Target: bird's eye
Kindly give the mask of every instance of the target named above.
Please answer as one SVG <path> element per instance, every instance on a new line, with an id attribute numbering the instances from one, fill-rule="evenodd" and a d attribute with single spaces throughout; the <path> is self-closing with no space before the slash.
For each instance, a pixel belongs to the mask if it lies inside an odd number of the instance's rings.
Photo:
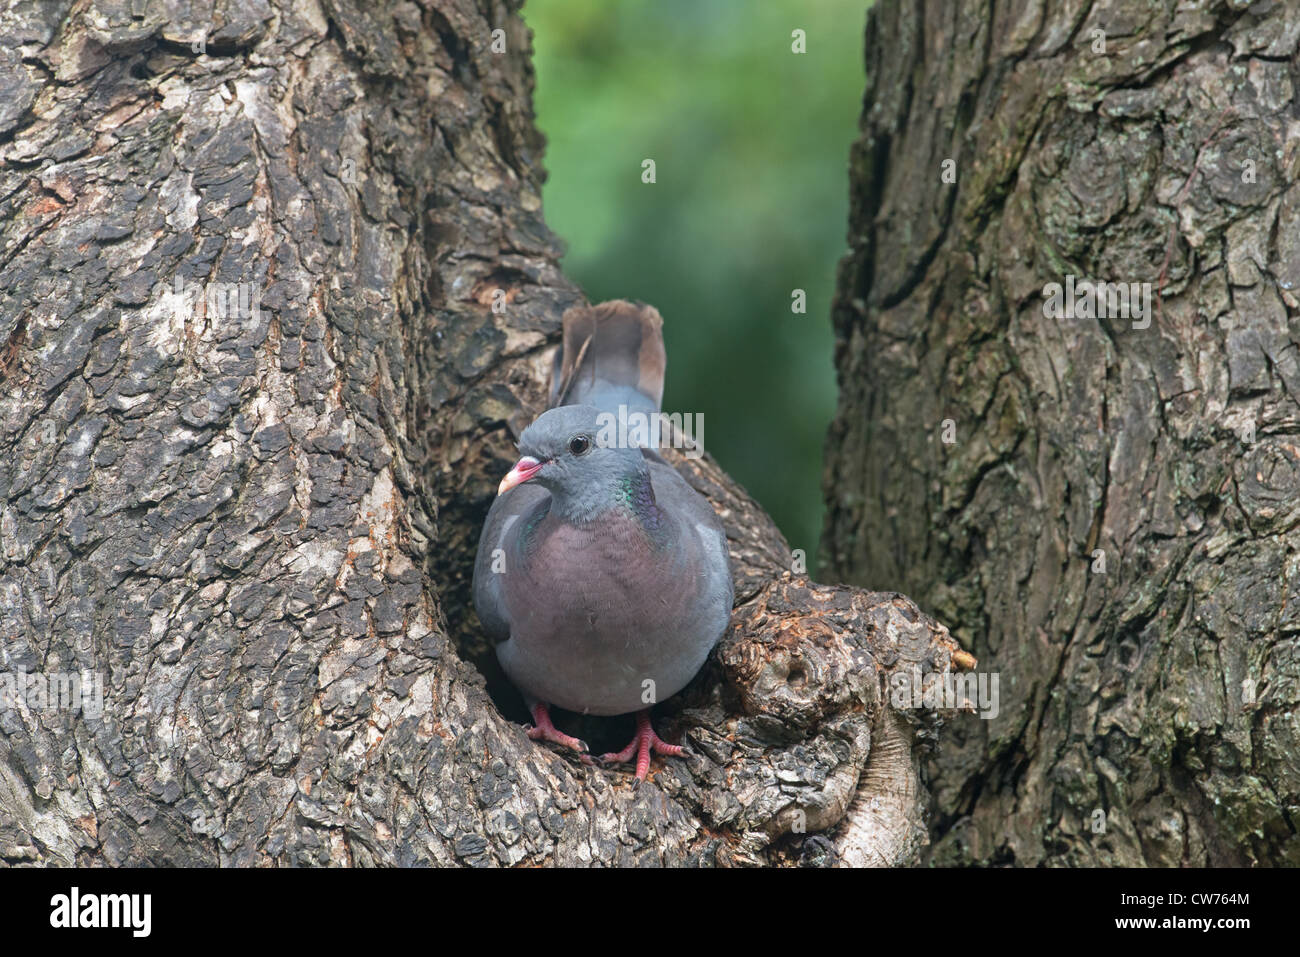
<path id="1" fill-rule="evenodd" d="M 568 446 L 569 450 L 573 455 L 578 456 L 586 454 L 591 449 L 591 440 L 589 436 L 583 435 L 578 435 L 571 439 Z"/>

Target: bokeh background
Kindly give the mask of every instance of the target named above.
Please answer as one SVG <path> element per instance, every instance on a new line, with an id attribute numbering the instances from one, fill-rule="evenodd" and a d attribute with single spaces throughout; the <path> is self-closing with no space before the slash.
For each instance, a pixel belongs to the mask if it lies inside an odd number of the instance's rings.
<path id="1" fill-rule="evenodd" d="M 821 475 L 823 444 L 836 399 L 830 307 L 837 262 L 846 250 L 849 147 L 855 135 L 865 81 L 862 48 L 867 3 L 859 1 L 732 0 L 530 0 L 522 13 L 534 34 L 537 121 L 548 138 L 544 211 L 548 225 L 568 243 L 564 267 L 594 301 L 623 297 L 652 303 L 663 313 L 668 360 L 665 411 L 704 413 L 704 446 L 772 515 L 794 548 L 804 548 L 813 574 L 822 520 Z M 790 311 L 794 289 L 807 292 L 806 314 Z M 657 183 L 642 183 L 642 161 L 655 160 Z M 806 33 L 806 53 L 792 53 L 793 30 Z"/>

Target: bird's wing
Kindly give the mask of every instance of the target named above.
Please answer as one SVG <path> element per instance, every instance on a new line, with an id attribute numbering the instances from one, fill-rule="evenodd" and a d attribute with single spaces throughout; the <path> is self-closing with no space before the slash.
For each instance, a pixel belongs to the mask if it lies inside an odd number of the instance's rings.
<path id="1" fill-rule="evenodd" d="M 733 582 L 725 529 L 709 502 L 674 469 L 666 463 L 651 460 L 648 464 L 657 505 L 675 519 L 684 534 L 695 536 L 700 548 L 690 573 L 703 579 L 705 591 L 717 597 L 729 614 L 734 599 Z"/>
<path id="2" fill-rule="evenodd" d="M 491 506 L 480 537 L 473 575 L 473 598 L 476 609 L 489 637 L 496 641 L 504 641 L 510 636 L 510 623 L 502 591 L 504 578 L 522 559 L 522 553 L 518 546 L 519 536 L 538 508 L 550 498 L 549 492 L 536 484 L 525 483 L 496 498 Z"/>

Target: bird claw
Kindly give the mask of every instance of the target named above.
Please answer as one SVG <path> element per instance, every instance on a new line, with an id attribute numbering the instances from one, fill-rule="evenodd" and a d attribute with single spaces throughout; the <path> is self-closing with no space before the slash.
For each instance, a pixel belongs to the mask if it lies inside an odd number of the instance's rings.
<path id="1" fill-rule="evenodd" d="M 544 705 L 538 704 L 532 709 L 535 724 L 525 729 L 528 737 L 532 740 L 547 741 L 553 743 L 582 754 L 588 751 L 588 745 L 583 741 L 575 737 L 565 734 L 555 727 L 550 718 L 548 708 Z"/>
<path id="2" fill-rule="evenodd" d="M 586 753 L 589 749 L 587 744 L 581 740 L 554 729 L 542 729 L 534 727 L 527 729 L 526 733 L 529 738 L 536 741 L 544 741 L 556 744 L 569 750 L 582 754 Z"/>
<path id="3" fill-rule="evenodd" d="M 652 752 L 665 756 L 682 756 L 688 753 L 684 746 L 670 744 L 662 740 L 654 731 L 650 721 L 649 710 L 638 713 L 637 720 L 637 730 L 631 742 L 622 751 L 605 753 L 597 758 L 602 764 L 623 763 L 636 759 L 636 768 L 635 775 L 637 784 L 648 775 Z"/>

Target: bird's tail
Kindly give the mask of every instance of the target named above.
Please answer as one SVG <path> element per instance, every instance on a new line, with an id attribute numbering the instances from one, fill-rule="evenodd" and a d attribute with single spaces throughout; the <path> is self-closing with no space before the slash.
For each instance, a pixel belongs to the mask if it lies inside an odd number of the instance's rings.
<path id="1" fill-rule="evenodd" d="M 647 415 L 658 412 L 661 407 L 666 361 L 662 332 L 662 317 L 653 306 L 621 300 L 567 309 L 562 318 L 563 341 L 555 357 L 551 381 L 550 406 L 588 404 L 604 412 L 619 415 L 621 406 L 628 413 Z"/>

